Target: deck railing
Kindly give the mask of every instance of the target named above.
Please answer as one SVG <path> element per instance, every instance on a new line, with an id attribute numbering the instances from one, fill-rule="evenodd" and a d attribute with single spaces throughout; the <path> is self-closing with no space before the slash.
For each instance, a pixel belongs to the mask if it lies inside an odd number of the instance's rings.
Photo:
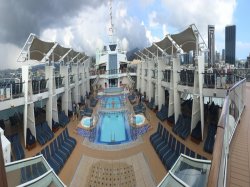
<path id="1" fill-rule="evenodd" d="M 243 79 L 238 82 L 228 90 L 225 99 L 220 118 L 217 127 L 217 131 L 216 136 L 213 153 L 213 158 L 208 181 L 208 186 L 216 186 L 220 187 L 227 186 L 226 181 L 227 183 L 227 166 L 229 150 L 230 143 L 234 134 L 236 128 L 239 121 L 245 105 L 245 101 L 246 79 Z"/>

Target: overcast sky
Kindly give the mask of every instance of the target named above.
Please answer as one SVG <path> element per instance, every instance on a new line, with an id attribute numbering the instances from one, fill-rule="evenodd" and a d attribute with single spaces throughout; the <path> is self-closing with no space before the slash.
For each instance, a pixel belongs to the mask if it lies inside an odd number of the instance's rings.
<path id="1" fill-rule="evenodd" d="M 21 49 L 30 33 L 34 33 L 42 39 L 48 41 L 55 41 L 66 47 L 71 47 L 77 51 L 83 51 L 90 55 L 94 55 L 97 48 L 101 48 L 108 40 L 109 23 L 110 25 L 108 1 L 98 0 L 32 0 L 0 0 L 0 54 L 1 58 L 0 63 L 0 69 L 11 68 L 21 66 L 16 61 L 18 55 Z M 224 29 L 226 25 L 232 24 L 236 24 L 237 28 L 237 47 L 236 54 L 237 58 L 246 58 L 250 51 L 250 28 L 247 14 L 250 4 L 250 0 L 194 0 L 190 1 L 184 0 L 113 0 L 113 19 L 118 39 L 125 50 L 129 50 L 136 47 L 141 48 L 150 46 L 152 42 L 162 40 L 167 33 L 173 34 L 181 31 L 192 23 L 196 24 L 201 33 L 206 40 L 207 36 L 207 24 L 215 25 L 216 33 L 216 49 L 220 51 L 224 48 Z"/>

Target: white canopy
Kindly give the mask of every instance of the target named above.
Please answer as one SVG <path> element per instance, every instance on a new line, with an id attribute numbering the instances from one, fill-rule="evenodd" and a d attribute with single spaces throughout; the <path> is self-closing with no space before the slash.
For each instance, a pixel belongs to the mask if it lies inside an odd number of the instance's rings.
<path id="1" fill-rule="evenodd" d="M 34 34 L 30 34 L 17 60 L 19 62 L 23 62 L 27 60 L 35 60 L 39 62 L 46 62 L 46 60 L 50 60 L 56 62 L 58 62 L 63 61 L 76 63 L 77 62 L 82 62 L 88 57 L 83 53 L 78 52 L 70 48 L 66 48 L 62 46 L 55 42 L 50 42 L 44 41 L 40 39 L 35 35 Z"/>
<path id="2" fill-rule="evenodd" d="M 184 52 L 188 52 L 194 50 L 196 50 L 196 37 L 193 29 L 190 25 L 190 27 L 180 33 L 172 35 L 171 36 L 171 37 L 179 46 Z"/>
<path id="3" fill-rule="evenodd" d="M 183 31 L 179 33 L 165 36 L 166 37 L 162 40 L 158 42 L 153 43 L 151 46 L 140 51 L 142 54 L 150 58 L 151 58 L 158 53 L 158 56 L 160 56 L 164 53 L 170 55 L 174 54 L 179 49 L 184 52 L 188 52 L 191 51 L 196 50 L 196 44 L 197 40 L 194 29 L 193 30 L 193 25 L 190 25 L 188 28 Z"/>

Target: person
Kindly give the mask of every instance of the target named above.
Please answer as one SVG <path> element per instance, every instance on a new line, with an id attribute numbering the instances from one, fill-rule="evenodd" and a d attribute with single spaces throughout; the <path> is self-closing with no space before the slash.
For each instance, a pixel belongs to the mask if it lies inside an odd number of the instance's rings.
<path id="1" fill-rule="evenodd" d="M 80 116 L 80 107 L 78 102 L 76 106 L 77 120 Z"/>
<path id="2" fill-rule="evenodd" d="M 72 106 L 72 111 L 73 115 L 72 119 L 73 117 L 73 122 L 75 120 L 76 106 L 75 101 Z"/>

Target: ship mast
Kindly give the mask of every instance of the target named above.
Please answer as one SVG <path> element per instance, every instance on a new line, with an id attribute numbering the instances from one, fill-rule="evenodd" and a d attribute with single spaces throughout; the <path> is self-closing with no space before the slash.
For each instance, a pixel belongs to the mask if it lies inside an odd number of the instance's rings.
<path id="1" fill-rule="evenodd" d="M 110 22 L 110 29 L 109 27 L 110 34 L 110 42 L 113 43 L 114 43 L 114 26 L 113 22 L 112 9 L 112 0 L 109 0 L 109 8 Z"/>

